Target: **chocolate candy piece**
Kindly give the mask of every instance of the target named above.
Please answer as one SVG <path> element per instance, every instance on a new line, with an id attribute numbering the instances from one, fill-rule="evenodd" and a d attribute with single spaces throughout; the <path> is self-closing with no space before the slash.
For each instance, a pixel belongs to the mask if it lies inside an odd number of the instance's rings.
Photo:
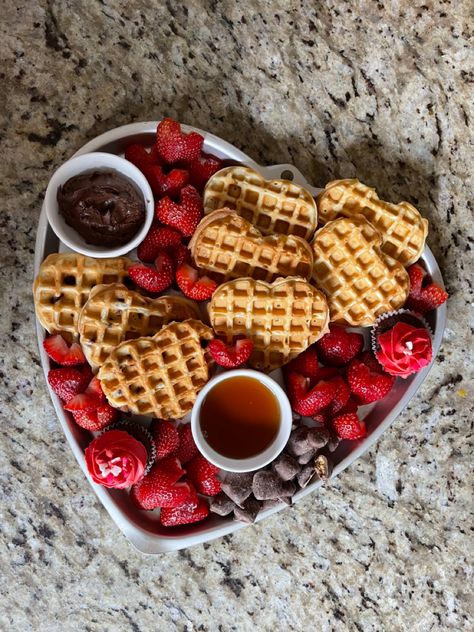
<path id="1" fill-rule="evenodd" d="M 245 522 L 250 524 L 255 522 L 255 520 L 260 510 L 261 506 L 260 502 L 253 498 L 248 498 L 243 505 L 243 507 L 236 506 L 234 509 L 234 515 L 235 519 Z"/>
<path id="2" fill-rule="evenodd" d="M 289 455 L 282 453 L 273 463 L 273 470 L 277 473 L 281 480 L 286 481 L 293 479 L 298 472 L 300 471 L 300 467 L 294 458 Z"/>
<path id="3" fill-rule="evenodd" d="M 260 470 L 254 474 L 252 487 L 254 495 L 257 500 L 263 500 L 279 498 L 282 499 L 285 497 L 293 495 L 296 489 L 295 484 L 291 481 L 282 481 L 275 472 Z"/>
<path id="4" fill-rule="evenodd" d="M 212 497 L 209 502 L 209 507 L 211 512 L 215 513 L 221 516 L 226 516 L 230 514 L 236 506 L 234 502 L 222 492 L 216 496 Z"/>
<path id="5" fill-rule="evenodd" d="M 308 432 L 307 439 L 312 448 L 319 449 L 327 445 L 330 439 L 330 434 L 326 428 L 321 428 L 311 427 Z"/>
<path id="6" fill-rule="evenodd" d="M 252 491 L 252 483 L 253 473 L 237 473 L 221 471 L 218 477 L 221 481 L 221 487 L 223 492 L 240 507 L 250 495 Z"/>
<path id="7" fill-rule="evenodd" d="M 298 484 L 302 489 L 306 487 L 313 477 L 313 475 L 316 473 L 312 464 L 307 464 L 301 471 L 297 476 L 297 480 Z"/>
<path id="8" fill-rule="evenodd" d="M 301 465 L 305 465 L 309 463 L 314 457 L 317 451 L 317 450 L 313 448 L 298 457 L 298 463 Z"/>
<path id="9" fill-rule="evenodd" d="M 308 438 L 309 428 L 303 425 L 295 429 L 291 434 L 288 442 L 286 447 L 286 451 L 293 456 L 298 456 L 304 453 L 309 451 L 312 447 L 309 442 Z"/>

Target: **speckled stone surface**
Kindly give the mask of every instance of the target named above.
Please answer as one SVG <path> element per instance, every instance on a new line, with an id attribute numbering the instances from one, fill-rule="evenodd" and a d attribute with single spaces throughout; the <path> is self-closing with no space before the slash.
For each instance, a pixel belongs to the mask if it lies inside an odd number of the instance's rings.
<path id="1" fill-rule="evenodd" d="M 472 301 L 473 92 L 472 5 L 467 1 L 385 2 L 187 2 L 188 10 L 173 2 L 99 0 L 3 1 L 1 11 L 1 236 L 0 290 L 2 298 L 0 376 L 2 385 L 1 426 L 1 570 L 0 629 L 26 632 L 190 630 L 472 630 L 471 552 L 472 502 L 472 374 L 470 305 Z M 117 530 L 87 484 L 66 443 L 47 394 L 37 356 L 31 288 L 36 225 L 45 188 L 52 171 L 86 141 L 108 129 L 128 122 L 160 118 L 168 114 L 224 137 L 263 163 L 293 162 L 317 186 L 334 177 L 357 176 L 394 202 L 404 198 L 418 206 L 432 224 L 428 242 L 441 266 L 450 293 L 449 320 L 443 349 L 419 394 L 375 447 L 327 488 L 265 522 L 204 546 L 155 558 L 138 554 Z"/>

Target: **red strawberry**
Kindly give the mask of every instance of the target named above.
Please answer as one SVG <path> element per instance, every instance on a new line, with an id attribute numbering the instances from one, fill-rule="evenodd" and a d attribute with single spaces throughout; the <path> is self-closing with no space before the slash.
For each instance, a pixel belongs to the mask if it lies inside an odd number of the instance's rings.
<path id="1" fill-rule="evenodd" d="M 106 399 L 102 389 L 100 381 L 97 376 L 93 376 L 85 391 L 86 394 L 90 394 L 96 396 L 100 403 L 105 403 Z"/>
<path id="2" fill-rule="evenodd" d="M 189 166 L 190 180 L 191 184 L 196 187 L 199 191 L 203 190 L 207 182 L 211 177 L 224 166 L 221 160 L 212 154 L 201 153 L 199 157 L 191 162 Z"/>
<path id="3" fill-rule="evenodd" d="M 191 259 L 191 255 L 190 250 L 183 244 L 181 243 L 168 249 L 168 251 L 173 261 L 173 262 L 176 269 L 184 263 L 188 263 Z"/>
<path id="4" fill-rule="evenodd" d="M 176 425 L 170 421 L 160 420 L 153 420 L 150 430 L 156 447 L 156 461 L 170 455 L 175 454 L 178 449 L 180 441 L 178 431 Z"/>
<path id="5" fill-rule="evenodd" d="M 312 345 L 288 363 L 285 367 L 285 371 L 290 372 L 295 372 L 308 378 L 316 378 L 320 369 L 318 362 L 317 351 L 315 345 Z"/>
<path id="6" fill-rule="evenodd" d="M 315 379 L 316 381 L 323 380 L 329 380 L 340 375 L 338 369 L 334 367 L 322 367 L 320 366 L 316 374 Z"/>
<path id="7" fill-rule="evenodd" d="M 196 301 L 200 301 L 209 300 L 217 287 L 217 283 L 208 277 L 204 276 L 199 277 L 198 271 L 194 268 L 186 263 L 180 265 L 176 271 L 176 281 L 179 287 L 185 296 Z"/>
<path id="8" fill-rule="evenodd" d="M 396 378 L 387 374 L 379 367 L 377 371 L 373 370 L 361 361 L 355 358 L 350 364 L 347 371 L 347 378 L 351 391 L 360 403 L 365 404 L 377 401 L 386 396 L 391 389 Z"/>
<path id="9" fill-rule="evenodd" d="M 177 230 L 166 226 L 161 226 L 153 225 L 150 229 L 143 241 L 138 247 L 137 252 L 138 258 L 143 261 L 149 263 L 155 261 L 161 250 L 165 249 L 169 254 L 173 247 L 180 245 L 182 236 Z"/>
<path id="10" fill-rule="evenodd" d="M 333 399 L 329 405 L 327 409 L 328 415 L 333 416 L 340 413 L 340 411 L 344 409 L 350 397 L 351 391 L 347 383 L 340 375 L 331 379 L 331 383 L 336 384 L 337 388 Z"/>
<path id="11" fill-rule="evenodd" d="M 419 264 L 413 264 L 407 269 L 410 279 L 410 291 L 405 305 L 407 308 L 423 314 L 435 309 L 448 300 L 448 293 L 432 281 L 430 277 L 424 269 Z"/>
<path id="12" fill-rule="evenodd" d="M 225 344 L 223 341 L 216 339 L 211 340 L 208 345 L 208 349 L 211 355 L 217 364 L 226 368 L 235 368 L 244 364 L 249 360 L 253 350 L 253 342 L 245 338 L 242 338 L 237 340 L 233 346 Z"/>
<path id="13" fill-rule="evenodd" d="M 168 163 L 174 163 L 179 161 L 186 162 L 190 162 L 199 158 L 204 140 L 200 134 L 193 132 L 186 134 L 181 131 L 181 127 L 179 123 L 170 118 L 165 118 L 159 124 L 157 128 L 156 141 L 156 147 L 161 157 Z"/>
<path id="14" fill-rule="evenodd" d="M 98 406 L 96 410 L 80 410 L 73 412 L 74 419 L 79 426 L 90 431 L 97 431 L 101 430 L 115 422 L 118 417 L 118 411 L 107 403 Z"/>
<path id="15" fill-rule="evenodd" d="M 172 169 L 169 173 L 165 173 L 162 167 L 158 165 L 147 165 L 142 170 L 149 183 L 155 198 L 159 198 L 165 195 L 173 197 L 177 196 L 181 190 L 189 182 L 189 175 L 187 171 L 182 169 Z"/>
<path id="16" fill-rule="evenodd" d="M 360 355 L 359 360 L 365 364 L 372 371 L 378 373 L 382 371 L 383 373 L 383 369 L 378 361 L 374 355 L 371 350 L 367 350 Z"/>
<path id="17" fill-rule="evenodd" d="M 183 504 L 182 506 L 174 508 L 165 508 L 160 511 L 160 516 L 159 518 L 162 525 L 169 527 L 194 523 L 205 519 L 209 514 L 209 508 L 208 504 L 204 499 L 200 498 L 195 506 L 192 504 Z"/>
<path id="18" fill-rule="evenodd" d="M 162 164 L 162 162 L 157 151 L 154 146 L 149 152 L 141 144 L 130 144 L 125 150 L 124 157 L 143 172 L 147 169 L 146 168 L 152 165 Z"/>
<path id="19" fill-rule="evenodd" d="M 48 336 L 43 342 L 44 348 L 49 357 L 57 363 L 63 366 L 71 366 L 84 363 L 86 360 L 80 345 L 76 342 L 69 345 L 60 334 Z"/>
<path id="20" fill-rule="evenodd" d="M 53 391 L 66 403 L 70 401 L 78 394 L 84 391 L 90 379 L 90 375 L 74 368 L 60 368 L 56 369 L 51 369 L 48 373 L 48 381 Z"/>
<path id="21" fill-rule="evenodd" d="M 161 292 L 169 287 L 173 281 L 173 273 L 174 271 L 173 262 L 169 254 L 162 250 L 158 255 L 155 261 L 155 269 L 146 266 L 142 264 L 136 264 L 131 266 L 128 271 L 129 276 L 135 283 L 139 287 L 152 293 L 157 293 Z"/>
<path id="22" fill-rule="evenodd" d="M 328 333 L 321 338 L 316 344 L 317 350 L 322 363 L 334 366 L 342 366 L 346 364 L 362 350 L 364 342 L 363 336 L 357 333 L 349 332 L 342 326 L 332 325 Z"/>
<path id="23" fill-rule="evenodd" d="M 191 423 L 181 424 L 178 428 L 179 438 L 179 447 L 176 456 L 182 464 L 186 464 L 198 453 L 198 449 L 194 441 L 192 434 Z"/>
<path id="24" fill-rule="evenodd" d="M 196 491 L 187 481 L 177 482 L 185 472 L 176 458 L 169 456 L 154 464 L 147 475 L 132 487 L 132 496 L 139 506 L 143 509 L 150 510 L 159 507 L 176 507 L 187 501 L 197 502 Z"/>
<path id="25" fill-rule="evenodd" d="M 360 420 L 359 419 L 356 413 L 346 413 L 333 418 L 332 423 L 333 427 L 339 438 L 344 439 L 349 439 L 353 440 L 362 438 L 366 436 L 366 429 L 365 422 Z"/>
<path id="26" fill-rule="evenodd" d="M 337 414 L 340 415 L 347 413 L 353 413 L 357 412 L 359 406 L 358 405 L 356 401 L 351 397 L 350 396 L 345 405 Z"/>
<path id="27" fill-rule="evenodd" d="M 207 496 L 216 496 L 221 490 L 221 485 L 216 476 L 220 469 L 205 459 L 201 454 L 197 454 L 187 465 L 186 468 L 188 476 L 198 492 Z"/>
<path id="28" fill-rule="evenodd" d="M 202 200 L 197 190 L 192 185 L 187 185 L 180 191 L 179 202 L 174 202 L 171 198 L 167 196 L 159 200 L 155 207 L 155 215 L 158 220 L 164 224 L 180 231 L 184 236 L 191 237 L 195 230 L 202 216 Z"/>
<path id="29" fill-rule="evenodd" d="M 292 372 L 286 375 L 286 381 L 290 402 L 294 411 L 303 416 L 313 416 L 331 403 L 338 389 L 337 385 L 331 382 L 320 381 L 309 390 L 309 379 L 297 373 Z"/>
<path id="30" fill-rule="evenodd" d="M 65 404 L 64 408 L 71 412 L 96 410 L 101 403 L 99 398 L 96 394 L 84 392 L 76 395 L 70 400 Z"/>

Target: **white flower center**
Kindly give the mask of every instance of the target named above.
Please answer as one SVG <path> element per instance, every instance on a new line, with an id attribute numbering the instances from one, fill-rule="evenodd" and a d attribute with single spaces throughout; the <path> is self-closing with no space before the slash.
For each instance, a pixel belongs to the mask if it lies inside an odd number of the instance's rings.
<path id="1" fill-rule="evenodd" d="M 116 457 L 107 463 L 99 463 L 99 468 L 101 472 L 102 477 L 105 478 L 110 474 L 116 478 L 122 471 L 122 467 L 117 463 L 121 461 L 120 457 Z"/>
<path id="2" fill-rule="evenodd" d="M 405 345 L 404 354 L 407 355 L 412 355 L 413 345 L 414 344 L 410 341 L 407 341 Z"/>

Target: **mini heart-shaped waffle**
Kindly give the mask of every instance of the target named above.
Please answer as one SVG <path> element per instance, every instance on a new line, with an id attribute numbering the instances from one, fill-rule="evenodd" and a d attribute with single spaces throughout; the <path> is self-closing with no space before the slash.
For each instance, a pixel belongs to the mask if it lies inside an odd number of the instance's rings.
<path id="1" fill-rule="evenodd" d="M 342 216 L 350 218 L 356 215 L 362 215 L 378 230 L 382 237 L 382 249 L 386 254 L 395 259 L 406 267 L 415 262 L 421 255 L 423 251 L 428 231 L 428 221 L 422 217 L 416 208 L 407 202 L 392 204 L 379 199 L 375 190 L 354 179 L 346 179 L 329 182 L 317 198 L 318 216 L 320 222 L 325 223 Z"/>
<path id="2" fill-rule="evenodd" d="M 304 350 L 328 331 L 329 312 L 326 300 L 323 294 L 305 280 L 297 277 L 292 277 L 285 279 L 278 279 L 271 284 L 249 278 L 241 278 L 225 283 L 217 288 L 209 305 L 209 312 L 211 323 L 216 334 L 223 336 L 230 342 L 236 336 L 243 335 L 253 341 L 254 349 L 249 364 L 254 367 L 268 372 L 285 364 Z"/>
<path id="3" fill-rule="evenodd" d="M 189 245 L 194 261 L 198 267 L 216 273 L 219 281 L 243 277 L 248 277 L 269 282 L 278 277 L 299 276 L 307 279 L 311 277 L 313 265 L 313 255 L 311 247 L 304 239 L 291 235 L 272 235 L 264 237 L 256 227 L 230 209 L 221 209 L 212 212 L 200 222 Z"/>
<path id="4" fill-rule="evenodd" d="M 187 319 L 200 317 L 198 305 L 180 296 L 162 296 L 152 299 L 130 290 L 121 284 L 97 285 L 91 292 L 89 298 L 80 313 L 78 324 L 81 345 L 89 363 L 94 368 L 100 367 L 113 349 L 123 341 L 156 334 L 163 326 L 173 321 L 182 321 Z"/>
<path id="5" fill-rule="evenodd" d="M 307 240 L 311 238 L 317 226 L 317 209 L 315 201 L 311 194 L 299 185 L 287 180 L 275 180 L 267 181 L 257 172 L 250 168 L 241 166 L 223 168 L 210 178 L 205 188 L 203 201 L 205 214 L 224 207 L 230 208 L 256 227 L 263 235 L 278 234 L 295 235 Z"/>
<path id="6" fill-rule="evenodd" d="M 213 331 L 200 321 L 191 319 L 181 322 L 174 322 L 164 327 L 152 337 L 143 337 L 119 344 L 109 355 L 99 370 L 98 376 L 107 399 L 112 406 L 135 414 L 152 416 L 164 419 L 180 419 L 191 410 L 197 395 L 209 379 L 210 357 L 202 345 L 202 341 L 213 339 Z"/>
<path id="7" fill-rule="evenodd" d="M 400 308 L 405 303 L 409 290 L 409 276 L 403 265 L 381 251 L 382 238 L 379 232 L 366 220 L 361 216 L 333 220 L 316 232 L 312 245 L 315 257 L 314 262 L 313 282 L 326 294 L 332 321 L 357 326 L 366 326 L 374 324 L 377 317 L 382 313 Z"/>
<path id="8" fill-rule="evenodd" d="M 88 299 L 92 288 L 100 284 L 131 282 L 128 276 L 128 269 L 133 263 L 130 259 L 122 257 L 94 259 L 75 253 L 55 253 L 49 255 L 41 265 L 33 286 L 36 314 L 43 327 L 50 333 L 60 333 L 70 341 L 78 339 L 78 322 L 80 311 Z"/>

